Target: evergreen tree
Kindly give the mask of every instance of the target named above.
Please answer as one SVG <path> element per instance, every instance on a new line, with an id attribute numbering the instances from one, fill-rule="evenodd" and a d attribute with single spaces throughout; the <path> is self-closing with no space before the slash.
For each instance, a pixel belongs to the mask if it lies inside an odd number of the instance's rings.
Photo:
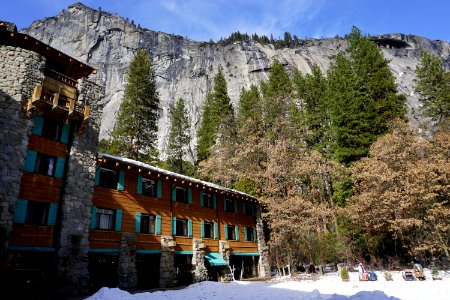
<path id="1" fill-rule="evenodd" d="M 387 131 L 389 120 L 400 117 L 404 118 L 406 96 L 397 94 L 394 78 L 390 72 L 388 62 L 379 51 L 374 43 L 362 35 L 358 28 L 354 27 L 349 37 L 349 47 L 347 51 L 347 57 L 340 53 L 328 72 L 328 96 L 331 102 L 330 109 L 332 149 L 333 155 L 338 162 L 349 163 L 367 155 L 369 147 L 378 137 Z"/>
<path id="2" fill-rule="evenodd" d="M 186 174 L 185 162 L 186 156 L 190 150 L 189 146 L 190 140 L 190 122 L 188 113 L 184 101 L 181 97 L 176 103 L 174 108 L 171 111 L 171 126 L 169 134 L 167 149 L 168 159 L 169 166 L 170 170 L 181 174 Z"/>
<path id="3" fill-rule="evenodd" d="M 224 123 L 234 122 L 234 111 L 228 94 L 226 81 L 223 74 L 222 68 L 220 67 L 214 79 L 214 87 L 212 92 L 208 93 L 202 110 L 200 125 L 197 134 L 198 141 L 197 148 L 197 161 L 199 162 L 208 158 L 210 154 L 210 148 L 216 144 L 217 135 L 219 128 L 225 126 Z"/>
<path id="4" fill-rule="evenodd" d="M 113 154 L 148 162 L 155 158 L 156 154 L 157 128 L 158 113 L 159 107 L 159 98 L 155 83 L 155 75 L 151 60 L 148 53 L 143 49 L 138 49 L 130 65 L 127 77 L 127 81 L 124 93 L 124 98 L 119 110 L 115 126 L 111 134 L 111 138 L 108 143 L 107 152 Z"/>
<path id="5" fill-rule="evenodd" d="M 422 108 L 425 115 L 433 119 L 432 120 L 440 122 L 450 117 L 450 72 L 445 72 L 444 68 L 440 59 L 437 57 L 425 52 L 422 52 L 420 63 L 416 68 L 416 72 L 418 80 L 416 88 L 416 92 L 420 95 L 419 100 L 423 105 Z"/>
<path id="6" fill-rule="evenodd" d="M 239 104 L 237 116 L 237 121 L 239 128 L 241 128 L 247 125 L 251 125 L 259 129 L 262 124 L 262 106 L 260 94 L 258 89 L 253 83 L 248 91 L 243 89 L 241 91 Z"/>

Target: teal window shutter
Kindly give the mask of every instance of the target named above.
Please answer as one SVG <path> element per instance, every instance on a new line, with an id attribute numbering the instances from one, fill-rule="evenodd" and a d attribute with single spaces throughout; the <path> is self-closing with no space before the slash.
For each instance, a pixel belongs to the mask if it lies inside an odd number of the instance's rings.
<path id="1" fill-rule="evenodd" d="M 242 204 L 242 211 L 245 216 L 247 211 L 246 208 L 246 204 L 244 201 Z"/>
<path id="2" fill-rule="evenodd" d="M 172 186 L 172 201 L 176 201 L 176 187 L 173 183 Z"/>
<path id="3" fill-rule="evenodd" d="M 252 212 L 252 216 L 255 216 L 256 214 L 256 212 L 255 205 L 251 205 Z"/>
<path id="4" fill-rule="evenodd" d="M 41 116 L 36 115 L 34 118 L 34 126 L 32 130 L 32 134 L 36 135 L 41 136 L 43 127 L 44 120 L 45 119 Z"/>
<path id="5" fill-rule="evenodd" d="M 95 229 L 96 225 L 96 207 L 94 206 L 92 206 L 91 211 L 91 218 L 90 229 Z"/>
<path id="6" fill-rule="evenodd" d="M 244 240 L 247 241 L 248 240 L 247 237 L 247 227 L 244 227 Z"/>
<path id="7" fill-rule="evenodd" d="M 61 141 L 62 143 L 67 144 L 68 144 L 69 134 L 69 126 L 67 124 L 63 124 L 62 128 Z"/>
<path id="8" fill-rule="evenodd" d="M 100 170 L 99 166 L 96 170 L 95 177 L 95 185 L 98 186 L 99 184 L 100 174 Z"/>
<path id="9" fill-rule="evenodd" d="M 257 234 L 256 229 L 255 227 L 253 231 L 254 234 L 253 235 L 255 243 L 257 240 Z"/>
<path id="10" fill-rule="evenodd" d="M 175 237 L 176 233 L 176 218 L 174 218 L 176 217 L 172 218 L 172 235 L 174 235 Z"/>
<path id="11" fill-rule="evenodd" d="M 26 214 L 27 210 L 28 200 L 20 199 L 19 198 L 16 202 L 16 209 L 14 217 L 14 222 L 19 223 L 23 223 L 25 222 Z"/>
<path id="12" fill-rule="evenodd" d="M 204 207 L 203 197 L 203 193 L 201 190 L 200 195 L 200 203 L 201 207 Z"/>
<path id="13" fill-rule="evenodd" d="M 191 219 L 189 219 L 188 222 L 188 236 L 191 237 L 193 236 L 193 224 Z"/>
<path id="14" fill-rule="evenodd" d="M 228 230 L 228 226 L 226 223 L 224 226 L 225 235 L 225 239 L 228 240 L 228 231 L 227 228 Z"/>
<path id="15" fill-rule="evenodd" d="M 64 177 L 63 176 L 64 170 L 65 158 L 57 158 L 55 174 L 55 177 L 60 178 Z"/>
<path id="16" fill-rule="evenodd" d="M 56 203 L 51 203 L 50 205 L 48 217 L 47 224 L 48 225 L 52 226 L 55 225 L 56 221 L 58 206 L 58 204 Z"/>
<path id="17" fill-rule="evenodd" d="M 117 187 L 117 190 L 121 190 L 120 191 L 124 190 L 124 181 L 125 173 L 122 169 L 120 172 L 119 170 L 119 179 Z"/>
<path id="18" fill-rule="evenodd" d="M 142 176 L 138 175 L 137 188 L 137 192 L 138 194 L 142 194 Z"/>
<path id="19" fill-rule="evenodd" d="M 217 195 L 213 194 L 213 208 L 216 209 L 217 209 L 217 201 L 216 196 Z"/>
<path id="20" fill-rule="evenodd" d="M 141 212 L 136 212 L 135 217 L 135 232 L 139 233 L 140 232 L 141 222 Z"/>
<path id="21" fill-rule="evenodd" d="M 235 236 L 237 241 L 241 240 L 240 239 L 239 234 L 239 227 L 237 226 L 235 226 Z"/>
<path id="22" fill-rule="evenodd" d="M 204 238 L 205 234 L 204 233 L 204 221 L 201 221 L 201 238 Z"/>
<path id="23" fill-rule="evenodd" d="M 227 199 L 225 198 L 223 198 L 224 210 L 225 212 L 226 210 L 226 205 Z"/>
<path id="24" fill-rule="evenodd" d="M 214 239 L 218 239 L 219 235 L 218 228 L 218 223 L 214 223 Z"/>
<path id="25" fill-rule="evenodd" d="M 161 199 L 162 197 L 162 181 L 157 181 L 157 198 Z"/>
<path id="26" fill-rule="evenodd" d="M 154 232 L 158 235 L 162 234 L 161 233 L 161 226 L 162 224 L 161 219 L 161 215 L 157 215 L 156 218 L 156 232 Z"/>
<path id="27" fill-rule="evenodd" d="M 30 172 L 34 172 L 35 170 L 35 165 L 37 157 L 37 152 L 31 150 L 27 150 L 27 154 L 25 158 L 24 169 L 25 171 Z"/>
<path id="28" fill-rule="evenodd" d="M 188 204 L 192 204 L 192 189 L 190 188 L 189 187 L 187 191 L 188 193 Z"/>
<path id="29" fill-rule="evenodd" d="M 121 209 L 117 209 L 116 212 L 116 218 L 115 231 L 121 231 L 122 221 L 122 211 Z"/>
<path id="30" fill-rule="evenodd" d="M 237 213 L 237 201 L 235 198 L 233 202 L 234 202 L 234 212 Z"/>

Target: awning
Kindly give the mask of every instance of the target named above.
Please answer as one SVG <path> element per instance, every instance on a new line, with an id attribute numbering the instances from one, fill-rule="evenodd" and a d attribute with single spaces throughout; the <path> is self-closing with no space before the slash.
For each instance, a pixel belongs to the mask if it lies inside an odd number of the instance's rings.
<path id="1" fill-rule="evenodd" d="M 259 253 L 257 252 L 232 252 L 231 255 L 240 256 L 259 256 Z"/>
<path id="2" fill-rule="evenodd" d="M 209 262 L 211 266 L 227 266 L 228 264 L 219 253 L 210 252 L 206 252 L 205 257 Z"/>

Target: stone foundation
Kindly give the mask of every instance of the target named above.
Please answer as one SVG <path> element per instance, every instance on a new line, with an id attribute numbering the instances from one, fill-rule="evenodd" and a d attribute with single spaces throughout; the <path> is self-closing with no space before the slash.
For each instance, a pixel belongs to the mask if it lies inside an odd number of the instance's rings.
<path id="1" fill-rule="evenodd" d="M 193 277 L 193 281 L 194 283 L 208 280 L 208 271 L 205 266 L 205 253 L 204 249 L 202 249 L 198 248 L 199 243 L 203 242 L 202 239 L 198 239 L 194 238 L 193 241 L 193 254 L 192 261 Z"/>
<path id="2" fill-rule="evenodd" d="M 137 281 L 136 258 L 136 235 L 131 233 L 123 233 L 121 239 L 121 243 L 119 256 L 118 277 L 119 275 L 118 282 L 119 288 L 124 289 L 133 289 L 137 287 Z"/>
<path id="3" fill-rule="evenodd" d="M 256 222 L 257 220 L 256 227 L 257 241 L 259 257 L 258 267 L 259 271 L 259 277 L 271 277 L 269 258 L 269 250 L 266 243 L 264 233 L 264 229 L 261 214 L 261 208 L 259 205 L 256 212 Z"/>
<path id="4" fill-rule="evenodd" d="M 160 271 L 160 284 L 159 284 L 161 288 L 172 287 L 176 286 L 177 282 L 176 275 L 176 269 L 174 265 L 174 256 L 175 252 L 171 250 L 167 243 L 174 239 L 169 236 L 161 236 L 161 248 Z"/>

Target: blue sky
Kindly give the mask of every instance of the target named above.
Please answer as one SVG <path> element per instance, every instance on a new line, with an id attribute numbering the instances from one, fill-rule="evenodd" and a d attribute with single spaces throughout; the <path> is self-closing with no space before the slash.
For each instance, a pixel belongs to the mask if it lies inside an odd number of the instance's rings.
<path id="1" fill-rule="evenodd" d="M 450 0 L 280 0 L 82 0 L 81 2 L 93 8 L 119 14 L 148 29 L 185 36 L 198 41 L 216 40 L 229 36 L 231 32 L 237 31 L 277 37 L 283 37 L 283 33 L 287 31 L 301 38 L 310 37 L 328 37 L 338 35 L 342 36 L 350 31 L 352 25 L 359 27 L 365 34 L 400 33 L 421 35 L 429 38 L 450 41 Z M 29 26 L 35 20 L 56 15 L 63 9 L 77 1 L 71 0 L 2 0 L 0 7 L 0 19 L 16 23 L 19 29 Z"/>

